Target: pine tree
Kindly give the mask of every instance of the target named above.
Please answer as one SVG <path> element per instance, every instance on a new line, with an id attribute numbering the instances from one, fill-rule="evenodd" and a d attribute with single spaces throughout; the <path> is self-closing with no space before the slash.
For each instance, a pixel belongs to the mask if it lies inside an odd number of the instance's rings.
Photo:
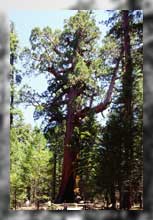
<path id="1" fill-rule="evenodd" d="M 111 107 L 111 113 L 108 117 L 109 119 L 104 130 L 103 140 L 102 143 L 104 147 L 101 152 L 102 156 L 102 163 L 100 166 L 102 170 L 102 185 L 111 195 L 113 206 L 115 205 L 114 197 L 116 185 L 120 192 L 121 193 L 127 190 L 128 196 L 131 194 L 129 199 L 132 199 L 132 195 L 136 194 L 141 189 L 142 191 L 142 156 L 143 152 L 142 147 L 142 109 L 143 95 L 142 66 L 143 62 L 142 55 L 142 13 L 139 11 L 124 11 L 116 14 L 116 21 L 114 25 L 112 25 L 111 32 L 116 39 L 116 40 L 123 44 L 124 52 L 124 57 L 122 60 L 122 64 L 121 69 L 122 73 L 118 83 L 116 85 L 116 93 L 113 99 L 113 104 Z M 125 207 L 124 201 L 124 193 L 121 197 L 121 207 Z M 109 172 L 112 175 L 108 175 Z M 112 191 L 111 189 L 112 184 Z"/>
<path id="2" fill-rule="evenodd" d="M 30 200 L 34 204 L 35 204 L 38 210 L 41 202 L 44 203 L 50 199 L 50 190 L 52 187 L 51 181 L 52 177 L 51 169 L 52 171 L 52 165 L 50 162 L 52 157 L 52 153 L 49 148 L 47 148 L 46 144 L 46 140 L 44 136 L 41 131 L 37 128 L 32 129 L 30 125 L 24 125 L 23 121 L 15 121 L 11 128 L 10 139 L 10 202 L 11 208 L 17 209 L 21 206 L 23 206 L 26 200 Z"/>

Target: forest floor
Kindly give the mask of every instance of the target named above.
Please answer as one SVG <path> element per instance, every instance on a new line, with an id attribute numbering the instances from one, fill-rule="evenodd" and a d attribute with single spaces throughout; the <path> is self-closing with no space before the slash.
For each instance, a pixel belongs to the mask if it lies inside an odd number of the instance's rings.
<path id="1" fill-rule="evenodd" d="M 74 204 L 67 204 L 67 211 L 72 210 L 77 210 L 75 211 L 80 210 L 103 210 L 107 209 L 105 207 L 101 207 L 101 204 L 98 204 L 96 205 L 92 203 L 88 204 L 81 205 L 83 204 L 72 203 Z M 51 210 L 63 211 L 64 209 L 64 204 L 53 204 L 51 205 L 53 206 L 49 207 L 45 204 L 41 204 L 39 208 L 39 210 L 45 210 L 50 211 L 50 210 L 53 211 Z M 17 208 L 17 210 L 38 210 L 36 207 L 36 206 L 33 205 L 28 207 L 24 206 Z M 133 206 L 130 210 L 144 210 L 142 209 L 137 205 Z M 118 208 L 117 210 L 119 210 Z"/>

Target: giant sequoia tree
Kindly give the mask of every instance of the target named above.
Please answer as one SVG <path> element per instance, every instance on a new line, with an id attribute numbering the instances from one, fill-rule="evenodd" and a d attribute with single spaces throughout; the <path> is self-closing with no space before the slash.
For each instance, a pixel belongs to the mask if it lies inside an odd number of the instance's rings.
<path id="1" fill-rule="evenodd" d="M 74 165 L 79 151 L 79 147 L 73 147 L 73 138 L 75 126 L 81 126 L 85 119 L 90 113 L 95 114 L 102 112 L 109 106 L 117 74 L 119 70 L 120 61 L 122 57 L 122 52 L 121 45 L 116 45 L 112 38 L 112 43 L 108 44 L 103 47 L 99 46 L 100 30 L 96 25 L 96 21 L 93 14 L 88 11 L 79 11 L 67 21 L 65 21 L 64 30 L 57 30 L 53 31 L 51 28 L 47 27 L 41 30 L 39 27 L 32 30 L 30 38 L 31 48 L 25 49 L 22 57 L 27 61 L 26 66 L 26 72 L 45 73 L 48 78 L 48 89 L 41 95 L 34 94 L 33 99 L 38 105 L 37 105 L 35 113 L 35 118 L 42 116 L 45 118 L 46 130 L 58 124 L 64 123 L 65 129 L 63 166 L 61 186 L 59 192 L 56 202 L 68 201 L 69 202 L 74 201 L 74 190 L 75 178 Z"/>

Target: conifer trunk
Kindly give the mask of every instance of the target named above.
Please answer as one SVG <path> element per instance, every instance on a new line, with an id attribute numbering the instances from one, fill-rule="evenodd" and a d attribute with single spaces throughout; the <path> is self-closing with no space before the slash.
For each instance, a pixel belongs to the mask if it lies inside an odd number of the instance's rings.
<path id="1" fill-rule="evenodd" d="M 112 184 L 110 192 L 111 198 L 112 209 L 116 209 L 116 202 L 115 193 L 115 189 L 114 184 Z"/>
<path id="2" fill-rule="evenodd" d="M 74 129 L 74 116 L 75 102 L 76 92 L 72 87 L 68 95 L 69 102 L 68 107 L 67 117 L 66 126 L 66 131 L 64 141 L 64 158 L 63 162 L 62 179 L 60 188 L 59 193 L 55 202 L 57 203 L 68 202 L 74 202 L 74 186 L 75 182 L 74 167 L 74 163 L 76 159 L 77 153 L 73 148 L 71 141 L 72 140 L 72 136 Z"/>
<path id="3" fill-rule="evenodd" d="M 123 34 L 124 40 L 123 44 L 124 52 L 124 66 L 123 73 L 124 71 L 123 80 L 123 92 L 124 112 L 124 124 L 125 130 L 124 137 L 125 157 L 126 164 L 125 167 L 126 172 L 128 181 L 128 186 L 127 200 L 130 201 L 130 195 L 131 193 L 129 189 L 131 188 L 130 186 L 132 165 L 131 160 L 132 162 L 133 152 L 133 141 L 132 124 L 133 116 L 132 114 L 133 110 L 132 103 L 133 93 L 132 95 L 133 87 L 133 67 L 131 53 L 131 41 L 130 36 L 129 11 L 125 10 L 124 12 L 123 10 Z M 130 204 L 128 201 L 128 209 L 130 208 Z"/>

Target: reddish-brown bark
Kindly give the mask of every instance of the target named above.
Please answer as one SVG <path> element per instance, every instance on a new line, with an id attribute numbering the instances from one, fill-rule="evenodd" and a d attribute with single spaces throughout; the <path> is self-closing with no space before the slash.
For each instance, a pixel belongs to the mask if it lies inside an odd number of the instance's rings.
<path id="1" fill-rule="evenodd" d="M 124 37 L 124 41 L 123 45 L 124 49 L 124 55 L 125 59 L 124 62 L 125 66 L 123 80 L 123 88 L 126 95 L 124 100 L 125 102 L 126 116 L 131 117 L 132 113 L 132 108 L 131 104 L 132 98 L 132 89 L 133 83 L 132 74 L 133 70 L 131 54 L 130 36 L 129 17 L 129 12 L 125 10 L 123 13 L 123 23 Z"/>
<path id="2" fill-rule="evenodd" d="M 111 100 L 111 98 L 116 78 L 116 76 L 119 66 L 120 61 L 122 54 L 122 52 L 120 56 L 117 60 L 116 65 L 114 69 L 111 81 L 105 98 L 103 102 L 92 108 L 88 107 L 78 112 L 76 112 L 75 105 L 75 98 L 79 95 L 81 91 L 76 88 L 72 87 L 69 92 L 68 95 L 68 107 L 66 125 L 66 130 L 64 142 L 64 156 L 63 165 L 62 176 L 62 180 L 60 188 L 59 193 L 55 202 L 60 203 L 65 202 L 63 201 L 69 202 L 73 202 L 74 200 L 74 195 L 75 175 L 74 164 L 76 160 L 77 154 L 78 152 L 74 151 L 71 141 L 75 125 L 75 123 L 86 116 L 90 111 L 95 111 L 93 112 L 98 113 L 104 111 L 108 106 Z"/>
<path id="3" fill-rule="evenodd" d="M 72 87 L 69 92 L 68 97 L 68 108 L 66 126 L 66 130 L 64 142 L 64 158 L 63 162 L 62 179 L 61 185 L 58 197 L 57 196 L 56 202 L 59 203 L 66 201 L 67 202 L 73 202 L 74 200 L 74 192 L 73 192 L 75 180 L 74 171 L 74 162 L 76 158 L 77 153 L 75 152 L 71 146 L 71 140 L 74 128 L 74 116 L 75 106 L 74 101 L 77 95 L 77 93 L 76 89 Z"/>

